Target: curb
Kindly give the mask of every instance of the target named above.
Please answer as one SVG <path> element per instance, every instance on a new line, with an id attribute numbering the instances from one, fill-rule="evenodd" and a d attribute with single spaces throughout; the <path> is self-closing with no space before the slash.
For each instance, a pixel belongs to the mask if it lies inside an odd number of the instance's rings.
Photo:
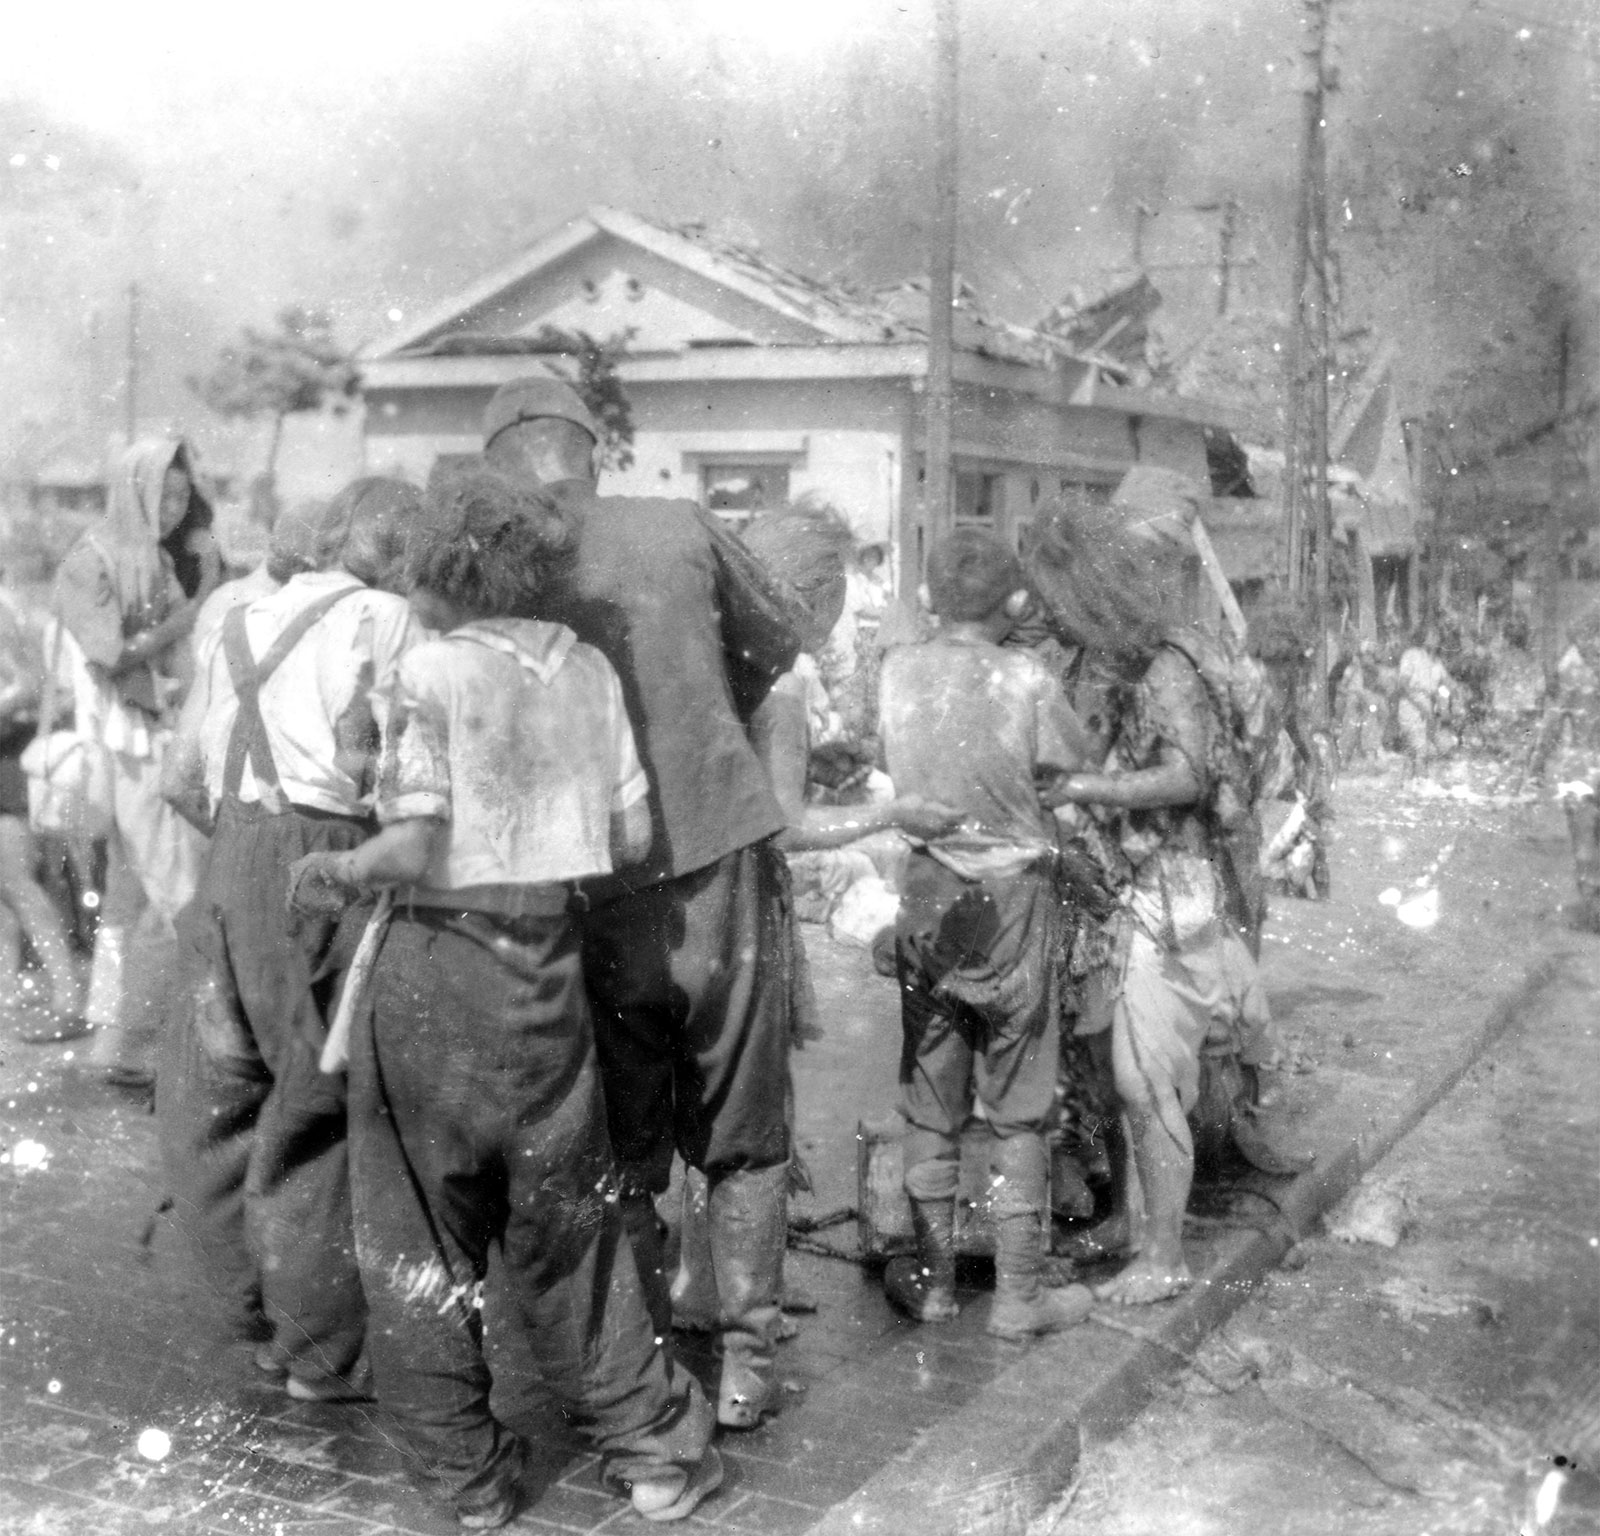
<path id="1" fill-rule="evenodd" d="M 1139 1413 L 1160 1379 L 1175 1373 L 1207 1335 L 1226 1321 L 1293 1245 L 1456 1086 L 1476 1062 L 1555 979 L 1566 956 L 1559 951 L 1527 967 L 1519 981 L 1495 999 L 1479 1023 L 1385 1125 L 1319 1151 L 1317 1164 L 1286 1187 L 1279 1220 L 1270 1230 L 1234 1233 L 1223 1241 L 1207 1273 L 1148 1328 L 1109 1322 L 1038 1341 L 970 1401 L 807 1530 L 811 1536 L 978 1536 L 1025 1536 L 1031 1523 L 1073 1478 L 1084 1444 L 1110 1439 Z"/>

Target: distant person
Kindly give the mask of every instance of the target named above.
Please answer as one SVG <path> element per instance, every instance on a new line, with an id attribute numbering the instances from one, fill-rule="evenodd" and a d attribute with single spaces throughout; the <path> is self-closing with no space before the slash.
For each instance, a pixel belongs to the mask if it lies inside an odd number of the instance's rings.
<path id="1" fill-rule="evenodd" d="M 1408 779 L 1423 776 L 1429 771 L 1438 745 L 1439 727 L 1450 706 L 1452 679 L 1438 655 L 1440 640 L 1438 631 L 1430 627 L 1417 629 L 1399 659 L 1396 721 L 1402 751 L 1406 759 Z"/>
<path id="2" fill-rule="evenodd" d="M 921 1323 L 944 1323 L 956 1318 L 954 1226 L 962 1131 L 976 1095 L 994 1138 L 990 1158 L 997 1291 L 986 1329 L 999 1337 L 1022 1338 L 1074 1326 L 1089 1314 L 1089 1294 L 1083 1287 L 1051 1288 L 1041 1278 L 1048 1223 L 1046 1131 L 1053 1117 L 1059 1057 L 1060 957 L 1068 936 L 1056 881 L 1054 823 L 1038 799 L 1036 780 L 1084 767 L 1092 745 L 1049 670 L 1028 652 L 999 645 L 1031 600 L 1018 561 L 992 533 L 968 528 L 939 541 L 929 555 L 927 585 L 939 632 L 929 641 L 897 648 L 886 657 L 881 683 L 882 736 L 889 774 L 900 791 L 959 808 L 964 820 L 913 851 L 904 878 L 896 938 L 903 1038 L 901 1080 L 906 1189 L 916 1230 L 917 1258 L 892 1261 L 883 1279 L 888 1299 Z"/>
<path id="3" fill-rule="evenodd" d="M 191 664 L 186 645 L 200 604 L 221 578 L 210 503 L 196 483 L 190 450 L 182 440 L 140 440 L 122 454 L 111 476 L 106 514 L 71 547 L 55 576 L 54 611 L 81 650 L 95 684 L 76 729 L 101 745 L 109 755 L 114 826 L 107 845 L 108 866 L 86 1014 L 99 1033 L 91 1057 L 115 1086 L 148 1088 L 176 955 L 173 920 L 194 891 L 202 842 L 163 802 L 158 783 L 176 712 L 175 703 Z"/>
<path id="4" fill-rule="evenodd" d="M 497 390 L 485 413 L 486 461 L 543 494 L 577 532 L 572 575 L 541 611 L 605 655 L 618 674 L 651 789 L 652 835 L 644 860 L 618 875 L 586 881 L 579 923 L 613 1144 L 623 1171 L 623 1207 L 659 1330 L 665 1333 L 672 1315 L 653 1198 L 667 1189 L 674 1151 L 709 1178 L 710 1231 L 722 1311 L 718 1422 L 748 1430 L 779 1405 L 773 1351 L 778 1335 L 790 1144 L 786 1112 L 788 1025 L 786 991 L 776 957 L 785 935 L 783 858 L 771 842 L 787 823 L 748 736 L 748 719 L 799 652 L 798 611 L 742 546 L 691 502 L 598 496 L 596 489 L 599 428 L 573 389 L 553 379 L 524 379 Z"/>
<path id="5" fill-rule="evenodd" d="M 28 617 L 6 589 L 0 587 L 0 984 L 11 1001 L 33 1001 L 44 1019 L 32 1021 L 24 1037 L 35 1043 L 69 1040 L 87 1032 L 82 1020 L 83 986 L 62 916 L 38 880 L 39 850 L 30 826 L 27 780 L 19 759 L 34 737 L 42 688 L 39 646 Z M 43 972 L 43 988 L 23 972 L 24 946 L 31 951 Z"/>

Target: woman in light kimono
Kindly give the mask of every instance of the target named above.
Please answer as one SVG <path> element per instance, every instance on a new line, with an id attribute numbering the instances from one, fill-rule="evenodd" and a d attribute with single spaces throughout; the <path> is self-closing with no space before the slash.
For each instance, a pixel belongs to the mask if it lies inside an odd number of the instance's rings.
<path id="1" fill-rule="evenodd" d="M 106 515 L 71 548 L 56 575 L 55 615 L 87 664 L 93 687 L 76 727 L 108 753 L 114 826 L 108 842 L 107 882 L 85 1016 L 99 1034 L 92 1057 L 116 1086 L 149 1086 L 166 976 L 175 957 L 174 917 L 194 891 L 203 843 L 160 797 L 159 780 L 178 700 L 190 667 L 188 640 L 200 603 L 220 580 L 221 562 L 211 530 L 212 508 L 195 481 L 190 450 L 182 440 L 142 440 L 123 452 L 111 478 Z"/>

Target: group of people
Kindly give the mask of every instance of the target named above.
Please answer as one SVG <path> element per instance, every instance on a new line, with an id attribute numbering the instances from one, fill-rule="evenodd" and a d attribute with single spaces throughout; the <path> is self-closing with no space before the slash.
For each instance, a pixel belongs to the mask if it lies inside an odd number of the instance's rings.
<path id="1" fill-rule="evenodd" d="M 179 444 L 140 447 L 108 517 L 65 561 L 56 584 L 59 629 L 82 652 L 79 731 L 93 725 L 111 754 L 114 857 L 99 934 L 154 934 L 122 943 L 118 1050 L 127 1049 L 130 996 L 160 1021 L 155 1106 L 174 1213 L 258 1368 L 303 1402 L 378 1398 L 464 1527 L 494 1528 L 518 1510 L 527 1446 L 492 1410 L 481 1315 L 490 1247 L 541 1378 L 602 1455 L 602 1478 L 651 1521 L 685 1518 L 722 1480 L 713 1430 L 746 1431 L 775 1409 L 794 1115 L 788 1053 L 814 1021 L 785 857 L 897 828 L 911 844 L 893 945 L 902 998 L 905 1173 L 918 1250 L 885 1270 L 888 1299 L 928 1326 L 956 1318 L 954 1226 L 962 1131 L 975 1109 L 989 1124 L 996 1269 L 989 1332 L 1017 1340 L 1080 1323 L 1091 1293 L 1048 1283 L 1050 1137 L 1068 1061 L 1113 1083 L 1128 1132 L 1116 1213 L 1088 1237 L 1089 1257 L 1126 1256 L 1101 1299 L 1148 1304 L 1188 1285 L 1181 1233 L 1200 1133 L 1271 1164 L 1250 1111 L 1268 1021 L 1254 961 L 1260 919 L 1236 871 L 1228 712 L 1194 639 L 1171 630 L 1158 560 L 1087 507 L 1042 514 L 1024 565 L 993 533 L 961 528 L 928 551 L 929 635 L 888 652 L 879 678 L 881 747 L 896 797 L 855 806 L 807 799 L 816 665 L 848 599 L 849 531 L 817 507 L 764 514 L 740 540 L 691 503 L 597 495 L 598 425 L 572 389 L 547 377 L 504 386 L 487 406 L 482 461 L 418 489 L 373 477 L 278 523 L 264 568 L 224 583 L 191 465 Z M 657 1209 L 678 1158 L 704 1185 L 698 1294 L 710 1297 L 720 1365 L 711 1396 L 673 1355 L 674 1296 Z"/>

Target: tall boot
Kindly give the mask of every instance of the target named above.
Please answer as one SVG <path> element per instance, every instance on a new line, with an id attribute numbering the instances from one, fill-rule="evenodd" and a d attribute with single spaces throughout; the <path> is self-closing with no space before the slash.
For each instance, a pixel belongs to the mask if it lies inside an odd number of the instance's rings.
<path id="1" fill-rule="evenodd" d="M 721 1312 L 720 1350 L 722 1361 L 717 1410 L 717 1422 L 728 1429 L 756 1428 L 763 1414 L 775 1410 L 774 1352 L 781 1324 L 780 1295 L 783 1256 L 787 1238 L 787 1199 L 788 1163 L 769 1168 L 737 1171 L 715 1179 L 709 1190 L 709 1232 Z"/>
<path id="2" fill-rule="evenodd" d="M 680 1331 L 708 1334 L 716 1330 L 720 1310 L 709 1233 L 709 1191 L 706 1176 L 699 1169 L 689 1168 L 684 1175 L 678 1268 L 671 1284 L 672 1324 Z"/>
<path id="3" fill-rule="evenodd" d="M 657 1339 L 665 1343 L 671 1338 L 672 1307 L 665 1270 L 664 1252 L 660 1224 L 652 1197 L 647 1190 L 637 1189 L 622 1193 L 619 1203 L 621 1215 L 638 1272 L 645 1303 Z"/>
<path id="4" fill-rule="evenodd" d="M 996 1290 L 987 1332 L 1000 1338 L 1017 1339 L 1062 1330 L 1085 1321 L 1092 1307 L 1092 1295 L 1085 1286 L 1047 1287 L 1041 1280 L 1044 1251 L 1043 1225 L 1048 1154 L 1043 1137 L 1036 1132 L 996 1138 L 991 1155 L 991 1204 L 996 1230 Z"/>
<path id="5" fill-rule="evenodd" d="M 917 1245 L 917 1256 L 902 1256 L 891 1260 L 885 1269 L 883 1282 L 886 1297 L 890 1302 L 917 1322 L 935 1324 L 954 1321 L 960 1310 L 955 1296 L 954 1197 L 930 1200 L 911 1197 L 910 1204 Z"/>

